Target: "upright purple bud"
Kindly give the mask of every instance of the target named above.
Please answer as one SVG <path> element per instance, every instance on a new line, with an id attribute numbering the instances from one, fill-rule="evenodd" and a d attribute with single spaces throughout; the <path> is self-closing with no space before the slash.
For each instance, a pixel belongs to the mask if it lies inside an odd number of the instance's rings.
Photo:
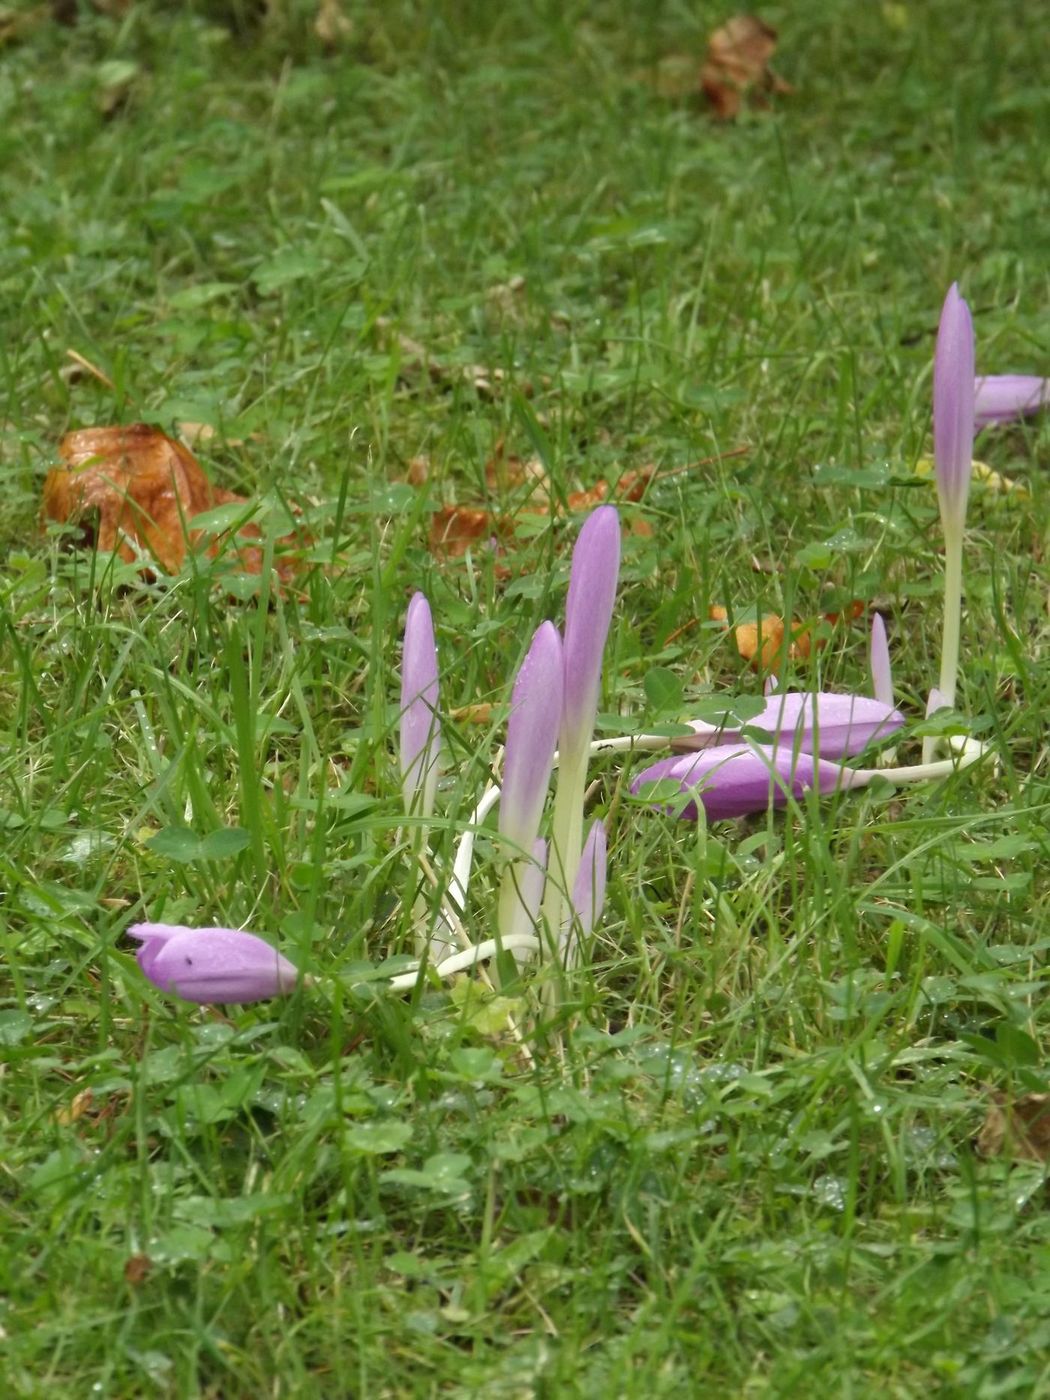
<path id="1" fill-rule="evenodd" d="M 513 688 L 505 751 L 499 814 L 499 830 L 504 839 L 528 852 L 537 835 L 548 786 L 562 713 L 563 689 L 563 650 L 560 636 L 554 624 L 548 621 L 538 628 L 519 670 Z"/>
<path id="2" fill-rule="evenodd" d="M 607 837 L 604 822 L 597 819 L 591 827 L 583 847 L 580 864 L 572 893 L 572 904 L 575 915 L 584 936 L 588 935 L 600 918 L 604 904 L 607 872 Z"/>
<path id="3" fill-rule="evenodd" d="M 677 783 L 680 794 L 690 794 L 693 799 L 678 815 L 695 819 L 700 801 L 709 820 L 734 818 L 786 805 L 790 796 L 798 797 L 814 787 L 822 794 L 869 782 L 872 774 L 863 770 L 855 770 L 782 746 L 746 744 L 716 746 L 696 753 L 661 760 L 644 770 L 630 785 L 636 795 L 645 784 L 667 779 Z"/>
<path id="4" fill-rule="evenodd" d="M 577 752 L 591 740 L 599 695 L 603 653 L 615 602 L 620 556 L 620 527 L 616 507 L 605 505 L 594 510 L 585 521 L 574 547 L 567 600 L 564 648 L 565 688 L 560 740 L 563 751 Z"/>
<path id="5" fill-rule="evenodd" d="M 894 704 L 891 663 L 888 641 L 884 620 L 877 611 L 873 617 L 870 648 L 870 665 L 874 697 L 880 703 L 892 709 Z"/>
<path id="6" fill-rule="evenodd" d="M 195 928 L 154 923 L 132 924 L 126 932 L 143 943 L 136 956 L 143 974 L 162 991 L 195 1003 L 250 1003 L 292 992 L 299 978 L 298 970 L 269 944 L 252 933 L 224 928 Z"/>
<path id="7" fill-rule="evenodd" d="M 973 325 L 969 309 L 954 283 L 946 296 L 941 315 L 935 353 L 933 391 L 933 421 L 936 479 L 944 530 L 962 530 L 970 485 L 972 467 L 975 401 L 974 365 L 975 361 Z"/>
<path id="8" fill-rule="evenodd" d="M 440 733 L 437 709 L 439 696 L 437 655 L 430 607 L 424 595 L 418 591 L 410 601 L 406 617 L 403 646 L 400 731 L 400 750 L 403 797 L 406 813 L 426 817 L 432 813 L 436 791 Z"/>
<path id="9" fill-rule="evenodd" d="M 1001 375 L 978 378 L 975 385 L 975 417 L 977 427 L 1008 422 L 1025 414 L 1032 413 L 1050 404 L 1050 379 L 1023 375 Z"/>

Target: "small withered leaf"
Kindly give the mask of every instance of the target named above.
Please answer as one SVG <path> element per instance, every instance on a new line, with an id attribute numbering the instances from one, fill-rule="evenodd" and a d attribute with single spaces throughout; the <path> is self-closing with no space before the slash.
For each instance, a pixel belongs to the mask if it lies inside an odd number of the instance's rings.
<path id="1" fill-rule="evenodd" d="M 1045 1163 L 1050 1160 L 1050 1094 L 1032 1092 L 1011 1100 L 1001 1093 L 993 1094 L 985 1119 L 977 1138 L 977 1150 L 983 1156 L 989 1157 L 1003 1155 L 1022 1160 Z"/>
<path id="2" fill-rule="evenodd" d="M 738 15 L 731 18 L 710 36 L 707 58 L 700 73 L 700 84 L 718 118 L 728 120 L 736 116 L 747 94 L 756 94 L 761 102 L 767 92 L 791 92 L 790 86 L 774 74 L 767 66 L 777 46 L 777 31 L 759 18 L 751 15 Z"/>
<path id="3" fill-rule="evenodd" d="M 141 559 L 148 568 L 151 560 L 167 574 L 178 573 L 189 550 L 199 550 L 213 558 L 226 549 L 224 534 L 189 528 L 194 517 L 223 505 L 250 505 L 245 498 L 212 484 L 189 449 L 146 423 L 84 429 L 65 434 L 58 447 L 65 465 L 49 471 L 43 486 L 43 511 L 45 518 L 63 524 L 98 516 L 94 544 L 99 551 L 114 551 L 129 564 Z M 257 524 L 248 520 L 237 531 L 237 544 L 231 551 L 243 572 L 259 574 L 263 564 L 262 533 Z M 275 566 L 280 577 L 287 579 L 296 569 L 286 556 Z"/>

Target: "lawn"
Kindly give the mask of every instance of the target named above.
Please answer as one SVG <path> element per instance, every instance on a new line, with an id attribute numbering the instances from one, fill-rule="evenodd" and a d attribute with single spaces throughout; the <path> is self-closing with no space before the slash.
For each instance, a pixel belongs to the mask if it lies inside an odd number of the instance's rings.
<path id="1" fill-rule="evenodd" d="M 793 88 L 720 123 L 682 79 L 730 10 L 677 4 L 346 3 L 351 30 L 320 42 L 312 0 L 284 0 L 266 20 L 241 3 L 87 5 L 69 26 L 18 0 L 0 24 L 0 938 L 0 1373 L 11 1396 L 279 1396 L 1024 1396 L 1050 1393 L 1050 1235 L 1044 1146 L 988 1131 L 988 1110 L 1047 1092 L 1048 584 L 1050 413 L 982 432 L 968 519 L 959 721 L 990 748 L 986 762 L 934 784 L 871 788 L 704 827 L 632 799 L 635 756 L 598 757 L 588 806 L 609 827 L 609 896 L 589 954 L 552 1007 L 525 980 L 497 999 L 475 975 L 392 994 L 371 978 L 386 958 L 410 952 L 419 875 L 402 815 L 397 749 L 400 635 L 410 594 L 423 589 L 436 617 L 445 744 L 431 862 L 441 878 L 499 753 L 513 675 L 539 622 L 563 619 L 571 550 L 585 516 L 568 498 L 652 467 L 642 498 L 624 501 L 620 592 L 606 654 L 598 730 L 617 735 L 675 723 L 763 687 L 710 610 L 800 618 L 821 643 L 775 667 L 790 688 L 867 692 L 871 611 L 887 619 L 899 707 L 898 763 L 916 763 L 941 643 L 943 544 L 929 457 L 933 346 L 944 293 L 957 280 L 974 313 L 978 374 L 1049 372 L 1045 16 L 1019 0 L 770 6 L 776 70 Z M 254 502 L 265 565 L 293 527 L 300 542 L 290 582 L 199 556 L 171 576 L 85 547 L 76 531 L 40 524 L 42 480 L 68 430 L 142 420 L 186 435 L 211 479 Z M 138 920 L 255 929 L 316 979 L 289 997 L 242 1007 L 192 1007 L 149 985 L 124 930 Z M 480 837 L 468 912 L 476 939 L 493 931 L 497 842 L 491 820 Z M 493 523 L 462 556 L 433 545 L 434 512 L 489 510 Z M 516 461 L 542 472 L 553 508 L 541 513 Z"/>

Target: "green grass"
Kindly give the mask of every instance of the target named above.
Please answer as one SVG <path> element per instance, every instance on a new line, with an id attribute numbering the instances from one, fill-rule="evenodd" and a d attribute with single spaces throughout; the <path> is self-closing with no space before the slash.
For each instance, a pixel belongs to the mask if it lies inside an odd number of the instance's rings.
<path id="1" fill-rule="evenodd" d="M 0 52 L 0 802 L 0 1047 L 0 1372 L 13 1395 L 330 1396 L 1033 1395 L 1050 1389 L 1050 1229 L 1043 1166 L 975 1153 L 989 1094 L 1047 1090 L 1047 666 L 1048 416 L 985 435 L 977 453 L 1029 494 L 972 493 L 960 701 L 1000 769 L 892 794 L 877 790 L 701 832 L 630 803 L 620 765 L 596 763 L 595 811 L 609 815 L 612 875 L 607 913 L 558 1035 L 538 1037 L 529 1065 L 486 1004 L 460 990 L 393 999 L 325 990 L 223 1015 L 173 1004 L 145 984 L 121 931 L 136 918 L 252 926 L 316 972 L 352 976 L 405 945 L 415 879 L 398 838 L 397 637 L 410 590 L 427 591 L 438 623 L 444 707 L 495 702 L 492 726 L 451 721 L 435 859 L 441 869 L 489 769 L 510 678 L 538 621 L 561 617 L 574 522 L 532 521 L 501 560 L 435 561 L 427 547 L 428 513 L 441 503 L 492 504 L 483 471 L 496 443 L 541 459 L 560 495 L 652 461 L 664 470 L 747 449 L 661 481 L 624 516 L 653 532 L 628 536 L 602 702 L 609 723 L 670 721 L 709 694 L 759 690 L 707 615 L 712 604 L 817 617 L 857 598 L 888 611 L 900 703 L 918 718 L 938 663 L 941 547 L 933 489 L 913 474 L 928 445 L 933 334 L 945 288 L 958 277 L 975 313 L 979 372 L 1047 372 L 1046 106 L 1043 17 L 1022 4 L 773 6 L 778 68 L 798 91 L 729 127 L 641 80 L 666 53 L 700 53 L 724 9 L 676 5 L 354 5 L 352 39 L 323 54 L 305 0 L 259 28 L 241 7 L 134 4 L 119 20 L 84 12 L 74 29 L 43 23 Z M 279 594 L 201 563 L 161 583 L 39 531 L 40 484 L 66 429 L 135 419 L 212 425 L 200 455 L 215 481 L 265 502 L 270 539 L 296 504 L 313 539 L 300 588 Z M 786 676 L 793 685 L 866 688 L 867 624 L 856 624 Z M 503 371 L 493 396 L 410 365 L 397 336 L 419 341 L 436 363 Z M 471 912 L 483 937 L 495 905 L 483 841 Z M 64 373 L 73 348 L 113 381 Z M 426 454 L 428 486 L 403 484 L 408 461 Z M 115 77 L 130 81 L 122 106 L 101 110 Z"/>

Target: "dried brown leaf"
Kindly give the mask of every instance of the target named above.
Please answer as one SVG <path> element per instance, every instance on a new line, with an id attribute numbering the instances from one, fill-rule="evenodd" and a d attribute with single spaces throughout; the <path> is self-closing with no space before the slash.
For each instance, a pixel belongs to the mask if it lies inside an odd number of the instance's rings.
<path id="1" fill-rule="evenodd" d="M 189 549 L 201 548 L 213 558 L 223 549 L 225 537 L 188 528 L 193 517 L 223 504 L 247 504 L 246 499 L 212 484 L 187 448 L 146 423 L 85 429 L 66 434 L 58 449 L 67 466 L 53 468 L 46 477 L 43 490 L 44 517 L 60 523 L 83 521 L 97 513 L 94 545 L 100 551 L 116 551 L 126 562 L 134 562 L 145 553 L 167 573 L 178 573 Z M 247 542 L 261 539 L 259 526 L 250 521 L 240 528 L 235 552 L 243 571 L 260 574 L 264 552 L 259 545 Z M 282 579 L 294 574 L 294 564 L 285 558 L 276 568 Z"/>
<path id="2" fill-rule="evenodd" d="M 432 516 L 430 532 L 430 548 L 437 557 L 452 558 L 460 557 L 473 547 L 487 543 L 506 531 L 506 526 L 491 511 L 463 506 L 447 506 L 439 509 Z"/>
<path id="3" fill-rule="evenodd" d="M 124 1266 L 124 1276 L 127 1283 L 133 1287 L 141 1286 L 147 1279 L 153 1268 L 153 1261 L 148 1255 L 142 1254 L 130 1255 Z"/>
<path id="4" fill-rule="evenodd" d="M 74 1123 L 82 1117 L 91 1109 L 93 1102 L 93 1092 L 89 1087 L 76 1093 L 70 1104 L 59 1109 L 55 1115 L 56 1122 L 64 1126 Z"/>
<path id="5" fill-rule="evenodd" d="M 746 95 L 755 94 L 761 101 L 767 92 L 786 92 L 792 90 L 768 68 L 768 64 L 776 49 L 777 31 L 756 16 L 738 15 L 731 18 L 711 35 L 706 60 L 701 70 L 700 83 L 717 116 L 724 121 L 736 117 Z"/>
<path id="6" fill-rule="evenodd" d="M 314 22 L 314 31 L 326 49 L 334 49 L 351 38 L 354 28 L 352 20 L 344 13 L 340 0 L 319 0 L 318 12 Z"/>
<path id="7" fill-rule="evenodd" d="M 1017 1159 L 1044 1163 L 1050 1160 L 1050 1093 L 1030 1093 L 1011 1100 L 999 1092 L 993 1096 L 977 1140 L 977 1151 L 984 1156 L 1006 1155 Z"/>
<path id="8" fill-rule="evenodd" d="M 453 709 L 450 713 L 450 718 L 461 723 L 476 724 L 491 724 L 493 705 L 488 702 L 481 702 Z"/>

